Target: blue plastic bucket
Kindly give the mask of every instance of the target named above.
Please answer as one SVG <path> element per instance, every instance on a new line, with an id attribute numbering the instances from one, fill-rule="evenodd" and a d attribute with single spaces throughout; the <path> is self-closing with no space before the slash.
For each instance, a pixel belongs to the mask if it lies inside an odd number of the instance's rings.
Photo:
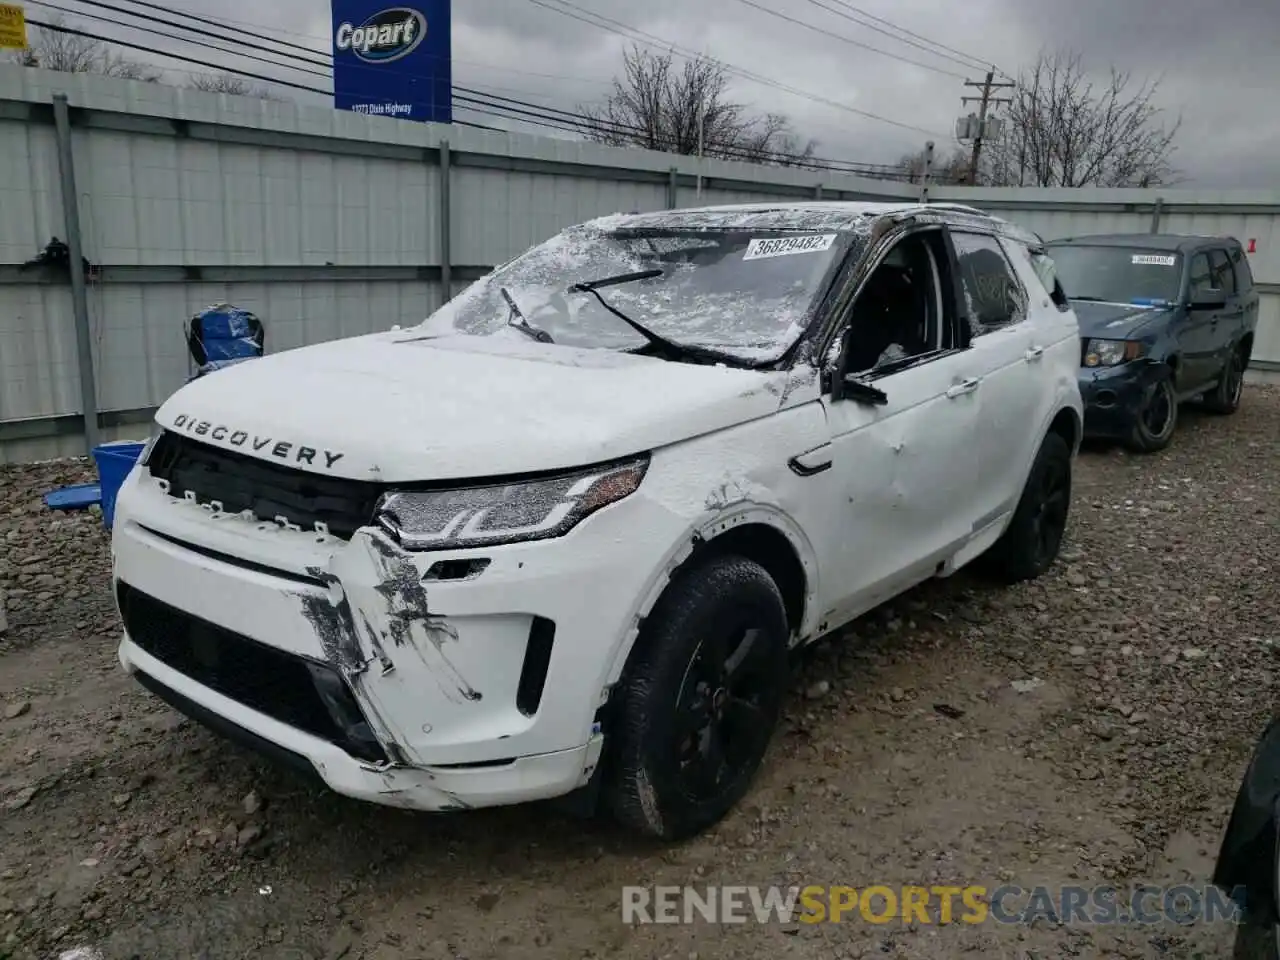
<path id="1" fill-rule="evenodd" d="M 107 529 L 112 528 L 115 502 L 119 490 L 142 454 L 146 446 L 146 442 L 128 441 L 116 441 L 99 445 L 93 448 L 92 453 L 99 477 L 101 490 L 101 503 L 104 524 Z"/>

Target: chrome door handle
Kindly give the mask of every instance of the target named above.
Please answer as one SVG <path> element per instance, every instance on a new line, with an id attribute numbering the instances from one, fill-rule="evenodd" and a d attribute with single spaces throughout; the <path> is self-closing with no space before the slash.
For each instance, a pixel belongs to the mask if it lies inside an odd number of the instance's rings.
<path id="1" fill-rule="evenodd" d="M 963 395 L 971 393 L 977 390 L 981 382 L 980 378 L 968 378 L 948 388 L 945 394 L 947 398 L 953 399 Z"/>
<path id="2" fill-rule="evenodd" d="M 1043 356 L 1044 352 L 1044 347 L 1036 346 L 1027 350 L 1023 358 L 1029 362 L 1035 362 L 1040 360 Z"/>

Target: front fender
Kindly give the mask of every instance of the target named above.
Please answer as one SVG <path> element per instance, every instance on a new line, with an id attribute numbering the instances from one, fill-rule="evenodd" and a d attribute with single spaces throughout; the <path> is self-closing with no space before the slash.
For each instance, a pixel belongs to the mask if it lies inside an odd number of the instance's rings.
<path id="1" fill-rule="evenodd" d="M 685 536 L 672 547 L 660 569 L 656 571 L 647 588 L 640 597 L 631 619 L 631 627 L 615 647 L 603 686 L 606 690 L 618 681 L 636 641 L 641 621 L 648 615 L 676 572 L 698 548 L 714 542 L 715 538 L 750 524 L 768 526 L 784 536 L 795 551 L 805 572 L 806 582 L 805 618 L 798 635 L 803 637 L 812 632 L 820 611 L 812 600 L 818 588 L 819 565 L 813 545 L 798 524 L 782 510 L 774 505 L 750 501 L 744 501 L 705 513 L 689 525 Z"/>
<path id="2" fill-rule="evenodd" d="M 1277 905 L 1276 874 L 1278 813 L 1280 809 L 1280 718 L 1271 722 L 1258 742 L 1238 792 L 1220 849 L 1212 880 L 1215 885 L 1229 892 L 1242 887 L 1247 891 L 1249 905 L 1274 922 L 1280 915 Z"/>

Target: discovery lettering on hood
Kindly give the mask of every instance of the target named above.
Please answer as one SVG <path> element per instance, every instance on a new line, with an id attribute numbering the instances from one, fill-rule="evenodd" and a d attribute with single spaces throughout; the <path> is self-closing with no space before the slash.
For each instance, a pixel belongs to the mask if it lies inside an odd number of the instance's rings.
<path id="1" fill-rule="evenodd" d="M 332 469 L 335 464 L 344 457 L 344 453 L 303 445 L 294 441 L 256 434 L 227 425 L 201 419 L 184 413 L 176 415 L 172 424 L 172 429 L 232 447 L 249 449 L 261 455 L 268 455 L 286 462 L 304 464 Z"/>

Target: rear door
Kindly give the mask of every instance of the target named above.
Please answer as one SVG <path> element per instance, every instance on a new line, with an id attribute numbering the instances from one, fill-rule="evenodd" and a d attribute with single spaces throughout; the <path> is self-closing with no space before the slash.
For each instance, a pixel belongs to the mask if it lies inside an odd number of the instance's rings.
<path id="1" fill-rule="evenodd" d="M 978 426 L 970 450 L 976 475 L 977 508 L 973 526 L 975 533 L 1015 507 L 1023 481 L 1023 466 L 1033 455 L 1041 413 L 1037 407 L 1048 394 L 1037 387 L 1042 353 L 1036 353 L 1032 326 L 1028 322 L 1029 293 L 999 240 L 991 235 L 953 230 L 951 234 L 959 267 L 958 275 L 975 366 L 982 373 L 981 389 L 976 392 Z"/>
<path id="2" fill-rule="evenodd" d="M 1238 340 L 1244 320 L 1245 309 L 1237 285 L 1235 272 L 1226 247 L 1209 250 L 1212 285 L 1222 290 L 1225 304 L 1210 323 L 1209 346 L 1212 352 L 1207 359 L 1209 363 L 1209 376 L 1215 379 L 1221 375 L 1229 352 Z"/>
<path id="3" fill-rule="evenodd" d="M 1256 330 L 1260 317 L 1260 297 L 1254 281 L 1249 263 L 1243 247 L 1237 240 L 1228 245 L 1228 252 L 1233 268 L 1237 292 L 1242 309 L 1242 314 L 1237 342 Z"/>

